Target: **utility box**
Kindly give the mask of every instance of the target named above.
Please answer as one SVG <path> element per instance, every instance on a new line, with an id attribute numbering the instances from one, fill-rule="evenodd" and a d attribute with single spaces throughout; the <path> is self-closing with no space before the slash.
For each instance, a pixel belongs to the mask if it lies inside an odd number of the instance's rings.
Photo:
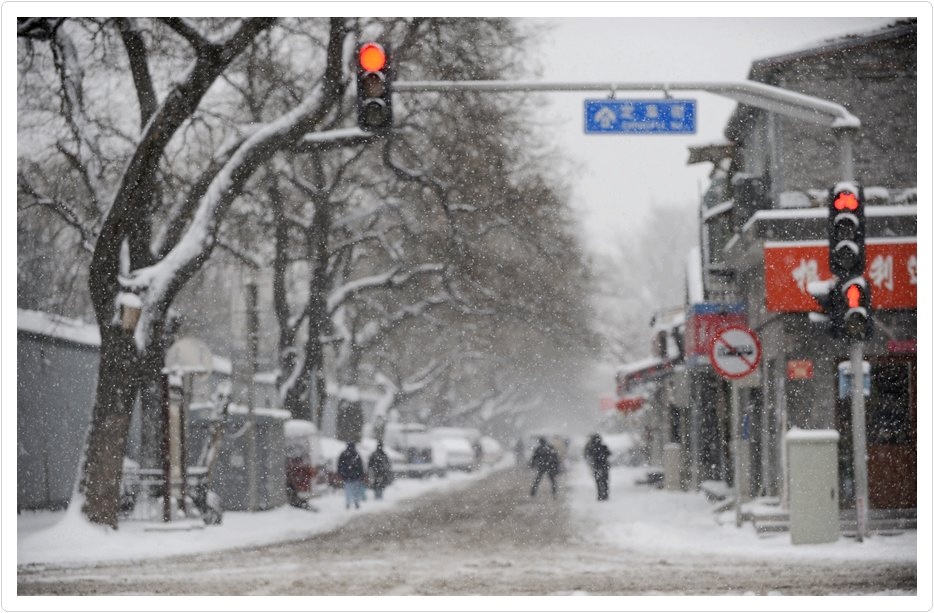
<path id="1" fill-rule="evenodd" d="M 677 443 L 668 443 L 664 445 L 663 454 L 664 486 L 666 490 L 681 490 L 681 445 Z"/>
<path id="2" fill-rule="evenodd" d="M 807 430 L 792 428 L 784 435 L 787 451 L 791 542 L 796 545 L 834 542 L 839 539 L 839 504 L 837 456 L 839 433 L 834 430 Z"/>

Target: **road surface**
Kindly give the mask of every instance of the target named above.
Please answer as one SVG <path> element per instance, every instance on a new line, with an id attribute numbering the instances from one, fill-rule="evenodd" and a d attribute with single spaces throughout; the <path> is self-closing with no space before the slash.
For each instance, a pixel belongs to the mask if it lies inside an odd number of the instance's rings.
<path id="1" fill-rule="evenodd" d="M 255 548 L 145 561 L 61 566 L 31 565 L 18 568 L 18 595 L 550 595 L 573 594 L 614 595 L 744 595 L 749 594 L 814 595 L 877 594 L 890 590 L 913 593 L 916 589 L 915 564 L 833 560 L 822 563 L 773 560 L 754 561 L 695 555 L 663 556 L 586 543 L 570 519 L 566 491 L 553 500 L 547 486 L 534 498 L 528 497 L 529 471 L 513 468 L 495 472 L 458 490 L 428 494 L 382 513 L 358 517 L 337 530 L 298 541 Z"/>

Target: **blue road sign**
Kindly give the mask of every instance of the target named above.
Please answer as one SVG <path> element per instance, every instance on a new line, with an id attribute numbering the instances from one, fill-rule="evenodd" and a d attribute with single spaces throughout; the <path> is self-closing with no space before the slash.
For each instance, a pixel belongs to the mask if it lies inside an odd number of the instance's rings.
<path id="1" fill-rule="evenodd" d="M 696 132 L 696 101 L 683 99 L 652 99 L 648 100 L 606 99 L 587 99 L 585 103 L 584 133 L 667 134 L 692 134 Z"/>

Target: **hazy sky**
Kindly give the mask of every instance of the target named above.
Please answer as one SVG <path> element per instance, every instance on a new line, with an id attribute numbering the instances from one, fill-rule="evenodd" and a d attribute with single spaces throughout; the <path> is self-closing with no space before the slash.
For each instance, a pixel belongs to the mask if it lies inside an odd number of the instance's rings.
<path id="1" fill-rule="evenodd" d="M 538 53 L 545 81 L 593 81 L 640 82 L 732 81 L 745 80 L 753 60 L 800 50 L 833 36 L 870 30 L 894 21 L 890 18 L 796 18 L 786 17 L 738 18 L 617 18 L 593 17 L 534 19 L 554 28 L 541 42 Z M 588 98 L 606 98 L 610 91 L 600 92 L 547 94 L 552 106 L 544 114 L 556 120 L 554 137 L 575 161 L 574 205 L 579 211 L 589 246 L 597 252 L 613 252 L 613 245 L 635 229 L 649 207 L 665 204 L 683 207 L 686 215 L 696 216 L 700 190 L 705 187 L 711 164 L 686 165 L 689 146 L 724 141 L 723 130 L 737 103 L 705 92 L 672 92 L 673 97 L 697 99 L 697 133 L 693 135 L 584 135 L 583 130 L 583 101 Z M 661 98 L 661 92 L 619 92 L 617 98 Z"/>

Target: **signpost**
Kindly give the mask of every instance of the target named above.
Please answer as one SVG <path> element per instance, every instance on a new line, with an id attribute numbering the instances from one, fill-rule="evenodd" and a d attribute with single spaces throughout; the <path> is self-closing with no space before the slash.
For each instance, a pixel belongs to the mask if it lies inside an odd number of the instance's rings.
<path id="1" fill-rule="evenodd" d="M 741 505 L 745 486 L 744 478 L 748 454 L 748 434 L 745 430 L 741 432 L 741 423 L 746 427 L 745 419 L 741 421 L 739 403 L 739 381 L 754 373 L 760 362 L 762 353 L 761 344 L 756 334 L 744 326 L 731 326 L 719 330 L 710 345 L 709 354 L 711 363 L 718 374 L 731 381 L 732 429 L 734 477 L 736 522 L 737 527 L 742 525 Z"/>
<path id="2" fill-rule="evenodd" d="M 696 101 L 685 99 L 656 99 L 642 100 L 609 98 L 611 99 L 585 99 L 585 133 L 596 134 L 602 133 L 651 134 L 694 134 L 696 130 Z"/>

